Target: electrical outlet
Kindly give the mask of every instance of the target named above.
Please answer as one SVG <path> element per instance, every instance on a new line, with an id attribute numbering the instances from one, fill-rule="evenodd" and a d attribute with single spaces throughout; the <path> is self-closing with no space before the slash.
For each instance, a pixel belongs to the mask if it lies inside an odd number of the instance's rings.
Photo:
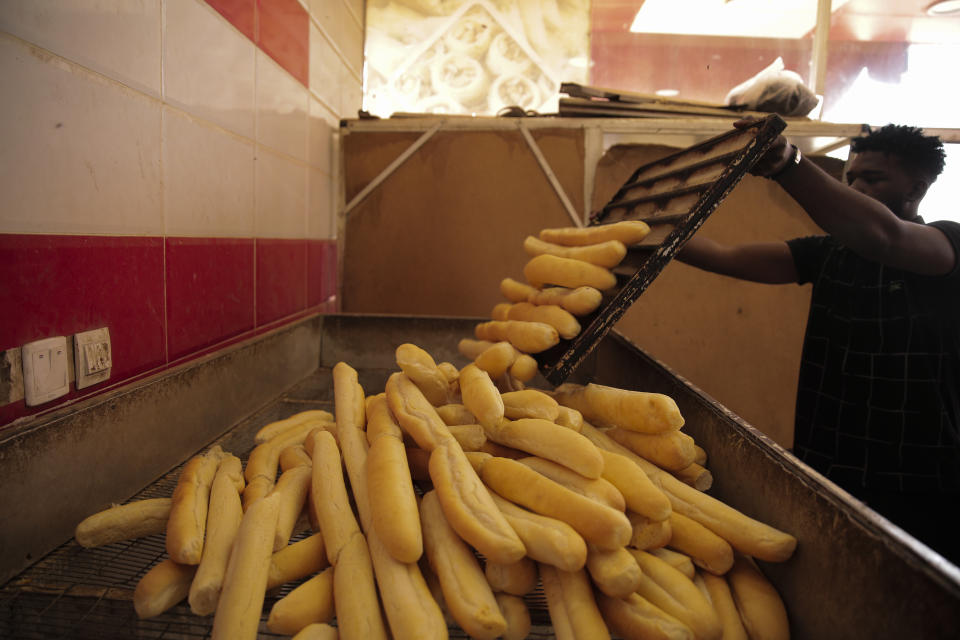
<path id="1" fill-rule="evenodd" d="M 74 337 L 74 350 L 75 380 L 77 389 L 82 389 L 109 379 L 112 366 L 112 353 L 110 337 L 108 328 L 104 328 L 78 333 Z"/>
<path id="2" fill-rule="evenodd" d="M 23 345 L 21 351 L 25 402 L 27 406 L 34 406 L 45 403 L 67 394 L 69 390 L 67 345 L 65 336 L 60 336 L 37 341 Z"/>

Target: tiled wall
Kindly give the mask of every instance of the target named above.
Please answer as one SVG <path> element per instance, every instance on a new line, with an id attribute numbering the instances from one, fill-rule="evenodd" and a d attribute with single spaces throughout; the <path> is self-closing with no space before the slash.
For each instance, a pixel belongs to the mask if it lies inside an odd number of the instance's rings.
<path id="1" fill-rule="evenodd" d="M 48 337 L 108 326 L 114 343 L 111 381 L 30 409 L 14 389 L 0 404 L 0 429 L 18 418 L 49 409 L 315 311 L 336 309 L 335 152 L 338 119 L 356 116 L 362 99 L 363 0 L 3 0 L 0 4 L 0 141 L 0 353 Z"/>

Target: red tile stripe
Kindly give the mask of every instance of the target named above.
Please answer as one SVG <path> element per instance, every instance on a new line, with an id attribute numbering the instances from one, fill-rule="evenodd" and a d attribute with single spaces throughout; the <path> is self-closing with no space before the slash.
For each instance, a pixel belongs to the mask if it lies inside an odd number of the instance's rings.
<path id="1" fill-rule="evenodd" d="M 22 400 L 0 407 L 0 429 L 12 421 L 87 396 L 148 373 L 155 372 L 311 313 L 335 311 L 336 244 L 334 240 L 183 238 L 0 234 L 0 325 L 0 350 L 15 348 L 35 340 L 109 326 L 115 362 L 109 382 L 77 392 L 74 388 L 65 398 L 37 407 L 27 408 Z"/>
<path id="2" fill-rule="evenodd" d="M 309 89 L 309 13 L 295 0 L 206 0 L 208 4 L 305 86 Z"/>

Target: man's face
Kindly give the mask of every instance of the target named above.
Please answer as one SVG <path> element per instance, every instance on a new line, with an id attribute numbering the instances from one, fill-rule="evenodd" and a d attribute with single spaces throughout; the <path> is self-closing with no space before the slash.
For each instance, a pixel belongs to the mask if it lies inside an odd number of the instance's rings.
<path id="1" fill-rule="evenodd" d="M 906 215 L 911 216 L 914 214 L 905 212 L 905 206 L 916 186 L 917 179 L 902 166 L 901 161 L 895 156 L 880 151 L 865 151 L 855 154 L 851 159 L 846 175 L 847 184 L 852 188 L 886 205 L 893 213 L 902 218 Z"/>

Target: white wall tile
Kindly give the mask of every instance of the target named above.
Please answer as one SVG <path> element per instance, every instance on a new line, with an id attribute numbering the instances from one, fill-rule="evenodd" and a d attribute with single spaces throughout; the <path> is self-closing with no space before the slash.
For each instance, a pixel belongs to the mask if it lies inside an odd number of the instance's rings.
<path id="1" fill-rule="evenodd" d="M 168 0 L 164 3 L 165 13 L 165 34 L 163 58 L 164 72 L 164 96 L 166 100 L 197 116 L 211 121 L 239 134 L 253 139 L 255 115 L 255 45 L 201 0 Z"/>
<path id="2" fill-rule="evenodd" d="M 308 161 L 310 165 L 327 173 L 331 173 L 331 165 L 334 161 L 332 153 L 332 137 L 338 128 L 338 121 L 328 108 L 311 96 L 309 115 L 309 134 Z"/>
<path id="3" fill-rule="evenodd" d="M 322 170 L 311 168 L 309 172 L 308 231 L 308 237 L 312 239 L 327 239 L 335 237 L 334 218 L 333 181 L 331 176 Z"/>
<path id="4" fill-rule="evenodd" d="M 257 151 L 256 162 L 256 185 L 255 228 L 256 238 L 305 238 L 307 230 L 306 217 L 307 187 L 307 166 L 259 147 Z"/>
<path id="5" fill-rule="evenodd" d="M 309 91 L 300 83 L 262 51 L 257 51 L 257 142 L 290 155 L 302 161 L 307 161 L 308 129 L 307 119 Z"/>
<path id="6" fill-rule="evenodd" d="M 362 50 L 363 34 L 362 26 L 348 8 L 344 0 L 311 0 L 309 12 L 317 21 L 322 29 L 329 37 L 342 55 L 346 63 L 353 68 L 354 72 L 359 75 L 362 70 L 363 54 Z"/>
<path id="7" fill-rule="evenodd" d="M 311 90 L 332 109 L 339 110 L 341 102 L 340 81 L 342 64 L 339 57 L 326 38 L 312 22 L 310 28 L 310 52 L 309 85 Z"/>
<path id="8" fill-rule="evenodd" d="M 161 231 L 160 168 L 160 102 L 6 35 L 0 34 L 0 76 L 3 80 L 3 98 L 0 102 L 0 137 L 5 149 L 0 155 L 0 231 L 27 233 L 78 233 L 130 235 L 155 235 Z"/>
<path id="9" fill-rule="evenodd" d="M 340 91 L 341 95 L 340 114 L 341 118 L 358 118 L 358 112 L 362 107 L 363 94 L 361 81 L 355 77 L 347 67 L 341 67 L 340 78 Z"/>
<path id="10" fill-rule="evenodd" d="M 365 20 L 364 7 L 364 0 L 346 0 L 348 7 L 352 10 L 355 17 L 359 24 L 363 25 Z"/>
<path id="11" fill-rule="evenodd" d="M 161 75 L 161 0 L 3 0 L 0 4 L 0 30 L 4 30 L 67 59 L 156 96 L 160 95 Z"/>
<path id="12" fill-rule="evenodd" d="M 163 115 L 164 145 L 163 149 L 165 230 L 169 236 L 253 237 L 254 233 L 254 144 L 225 131 L 194 119 L 166 106 Z"/>

